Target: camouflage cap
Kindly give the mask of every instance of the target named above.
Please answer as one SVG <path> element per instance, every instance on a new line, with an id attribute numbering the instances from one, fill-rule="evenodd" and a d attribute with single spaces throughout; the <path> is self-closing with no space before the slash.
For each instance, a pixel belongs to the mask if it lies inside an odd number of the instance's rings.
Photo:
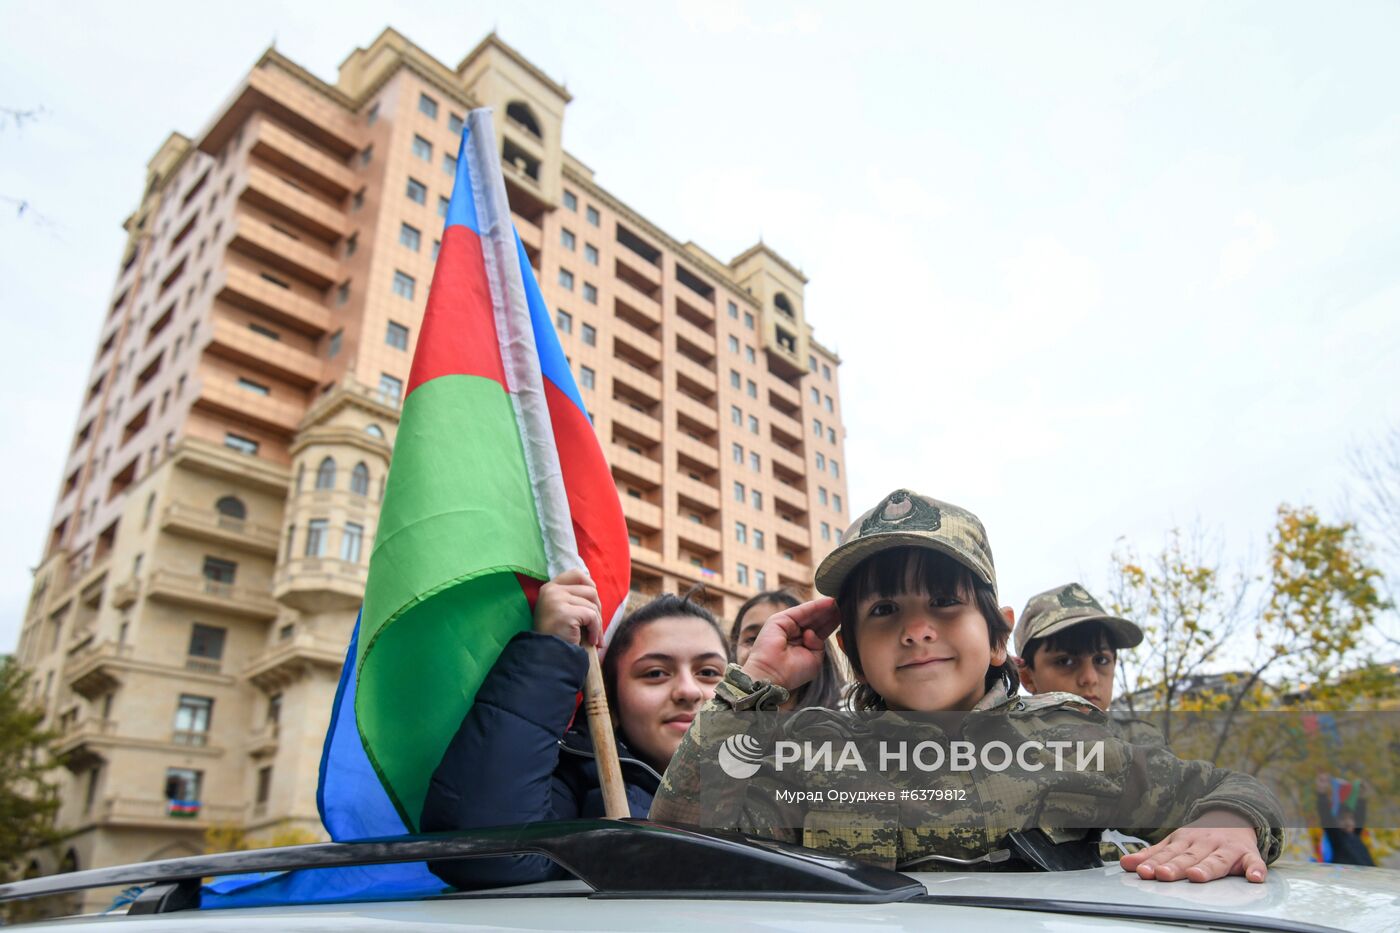
<path id="1" fill-rule="evenodd" d="M 992 554 L 982 522 L 968 510 L 904 489 L 899 489 L 886 496 L 879 504 L 857 518 L 847 531 L 841 544 L 825 557 L 815 574 L 815 587 L 822 594 L 836 596 L 848 575 L 860 562 L 882 551 L 899 547 L 921 547 L 942 553 L 968 568 L 977 579 L 995 589 L 996 585 Z"/>
<path id="2" fill-rule="evenodd" d="M 1140 644 L 1144 637 L 1141 628 L 1128 620 L 1110 615 L 1094 597 L 1079 583 L 1070 583 L 1038 594 L 1030 599 L 1015 626 L 1014 643 L 1017 655 L 1022 655 L 1026 644 L 1033 639 L 1047 637 L 1078 624 L 1090 622 L 1101 622 L 1108 628 L 1116 648 L 1129 648 Z"/>

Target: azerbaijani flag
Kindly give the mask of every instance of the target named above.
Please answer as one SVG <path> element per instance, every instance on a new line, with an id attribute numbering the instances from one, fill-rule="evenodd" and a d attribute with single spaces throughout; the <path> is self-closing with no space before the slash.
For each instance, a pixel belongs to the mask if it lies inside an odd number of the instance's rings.
<path id="1" fill-rule="evenodd" d="M 540 583 L 568 569 L 585 567 L 598 587 L 605 624 L 622 610 L 629 587 L 629 550 L 626 529 L 614 483 L 511 217 L 490 112 L 472 111 L 464 127 L 453 194 L 410 376 L 369 570 L 364 603 L 342 679 L 323 757 L 319 798 L 323 821 L 335 839 L 415 831 L 431 775 L 505 643 L 532 625 L 532 603 Z"/>

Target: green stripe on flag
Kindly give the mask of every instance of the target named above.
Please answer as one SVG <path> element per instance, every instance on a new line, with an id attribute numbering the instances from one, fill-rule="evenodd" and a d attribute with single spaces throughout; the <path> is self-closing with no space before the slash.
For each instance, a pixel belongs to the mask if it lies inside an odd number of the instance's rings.
<path id="1" fill-rule="evenodd" d="M 361 625 L 355 713 L 366 752 L 407 825 L 417 827 L 428 782 L 486 674 L 511 636 L 530 627 L 532 617 L 514 573 L 544 579 L 546 564 L 531 490 L 511 401 L 500 384 L 482 377 L 454 375 L 436 378 L 415 388 L 405 401 L 371 561 Z"/>

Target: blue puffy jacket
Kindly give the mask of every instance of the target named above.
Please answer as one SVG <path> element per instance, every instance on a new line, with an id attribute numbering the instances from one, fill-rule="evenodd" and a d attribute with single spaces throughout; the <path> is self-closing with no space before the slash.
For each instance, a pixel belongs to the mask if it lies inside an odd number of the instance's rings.
<path id="1" fill-rule="evenodd" d="M 566 732 L 589 667 L 586 650 L 554 636 L 528 632 L 518 634 L 509 642 L 484 681 L 473 704 L 432 776 L 420 823 L 424 832 L 466 829 L 605 815 L 591 738 L 584 723 Z M 563 871 L 541 855 L 431 863 L 432 871 L 449 884 L 462 888 L 510 885 L 567 877 Z M 645 819 L 661 778 L 656 771 L 637 759 L 619 741 L 618 748 L 631 816 Z"/>

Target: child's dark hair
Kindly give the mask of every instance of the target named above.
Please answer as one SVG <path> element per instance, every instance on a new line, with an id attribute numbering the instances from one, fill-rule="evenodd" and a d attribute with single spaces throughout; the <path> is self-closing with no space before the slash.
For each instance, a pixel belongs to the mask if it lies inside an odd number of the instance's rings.
<path id="1" fill-rule="evenodd" d="M 601 661 L 601 670 L 609 703 L 614 711 L 618 709 L 617 698 L 618 665 L 641 628 L 662 618 L 688 616 L 703 620 L 713 629 L 727 659 L 732 657 L 728 642 L 715 616 L 693 598 L 703 591 L 697 586 L 682 596 L 671 593 L 661 594 L 624 617 L 610 634 L 607 648 Z"/>
<path id="2" fill-rule="evenodd" d="M 1041 647 L 1071 655 L 1086 655 L 1105 650 L 1112 651 L 1116 655 L 1117 647 L 1108 626 L 1101 622 L 1086 622 L 1073 625 L 1044 637 L 1030 639 L 1024 647 L 1022 659 L 1030 669 L 1034 669 L 1035 657 Z"/>
<path id="3" fill-rule="evenodd" d="M 796 699 L 795 709 L 814 707 L 835 709 L 839 703 L 845 683 L 829 647 L 823 656 L 822 666 L 814 679 L 792 694 Z M 745 617 L 749 611 L 760 605 L 773 604 L 787 609 L 795 607 L 801 603 L 796 596 L 787 590 L 764 591 L 746 601 L 739 609 L 732 628 L 728 646 L 731 659 L 737 657 L 737 647 Z"/>
<path id="4" fill-rule="evenodd" d="M 951 558 L 926 548 L 902 547 L 882 551 L 860 563 L 845 579 L 836 598 L 840 612 L 843 647 L 854 672 L 863 676 L 856 635 L 858 624 L 857 610 L 861 601 L 871 596 L 894 597 L 903 593 L 910 578 L 920 582 L 928 595 L 953 594 L 966 598 L 969 594 L 986 622 L 990 647 L 995 650 L 1006 645 L 1012 630 L 1002 614 L 993 589 L 975 578 L 971 571 Z M 999 682 L 1004 684 L 1008 695 L 1016 694 L 1021 681 L 1009 656 L 1002 664 L 989 667 L 983 686 L 989 690 Z M 850 701 L 855 711 L 886 709 L 884 699 L 867 683 L 857 682 L 851 691 Z"/>

